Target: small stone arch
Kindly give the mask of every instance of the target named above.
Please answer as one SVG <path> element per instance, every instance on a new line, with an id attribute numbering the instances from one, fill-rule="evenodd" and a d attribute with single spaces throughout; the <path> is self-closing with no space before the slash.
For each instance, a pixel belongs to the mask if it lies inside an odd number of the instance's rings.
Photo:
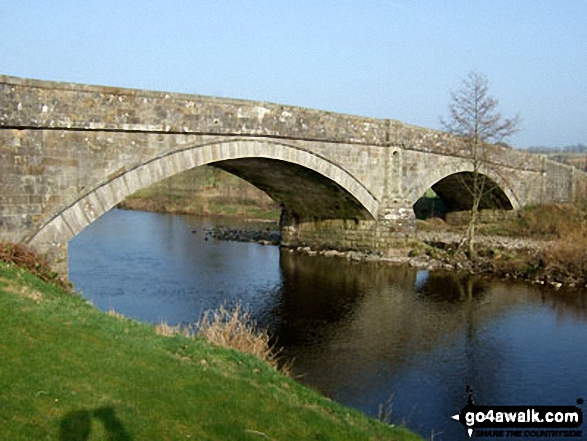
<path id="1" fill-rule="evenodd" d="M 153 158 L 131 169 L 124 170 L 81 195 L 76 201 L 61 209 L 39 228 L 27 237 L 26 242 L 34 248 L 41 250 L 57 247 L 62 247 L 86 227 L 127 197 L 139 190 L 166 178 L 195 167 L 219 162 L 249 158 L 262 158 L 290 163 L 308 169 L 333 182 L 354 198 L 370 217 L 376 218 L 379 202 L 369 190 L 347 171 L 320 156 L 305 150 L 284 143 L 257 139 L 238 139 L 234 140 L 199 144 Z"/>
<path id="2" fill-rule="evenodd" d="M 456 164 L 447 164 L 430 171 L 423 177 L 419 181 L 410 194 L 411 203 L 414 205 L 427 189 L 431 188 L 443 199 L 447 199 L 449 204 L 454 206 L 454 211 L 465 210 L 470 208 L 466 202 L 459 203 L 459 177 L 466 179 L 473 173 L 473 165 L 468 161 L 463 160 Z M 482 208 L 490 208 L 493 204 L 494 208 L 510 210 L 508 209 L 518 210 L 521 206 L 520 202 L 508 182 L 499 175 L 493 168 L 481 165 L 479 173 L 487 178 L 487 183 L 492 190 L 490 194 L 493 201 L 482 204 Z M 451 195 L 451 186 L 455 188 Z"/>

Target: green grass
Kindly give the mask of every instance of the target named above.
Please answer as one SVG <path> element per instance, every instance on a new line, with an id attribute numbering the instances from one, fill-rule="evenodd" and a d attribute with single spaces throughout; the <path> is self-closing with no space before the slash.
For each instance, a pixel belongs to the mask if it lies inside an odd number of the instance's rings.
<path id="1" fill-rule="evenodd" d="M 211 201 L 206 209 L 210 215 L 239 217 L 247 219 L 264 220 L 278 220 L 281 213 L 281 209 L 259 207 L 248 201 L 244 201 L 241 203 L 236 203 Z"/>
<path id="2" fill-rule="evenodd" d="M 202 166 L 186 171 L 136 192 L 120 204 L 122 208 L 137 210 L 186 214 L 222 216 L 262 220 L 278 220 L 281 213 L 281 207 L 260 190 L 248 182 L 222 170 L 207 166 Z"/>
<path id="3" fill-rule="evenodd" d="M 192 340 L 181 336 L 165 337 L 156 334 L 153 327 L 102 313 L 81 298 L 39 280 L 26 270 L 0 262 L 0 422 L 2 439 L 17 440 L 222 440 L 413 440 L 421 439 L 402 428 L 394 428 L 367 418 L 358 412 L 341 406 L 281 375 L 254 357 L 215 347 L 202 340 Z"/>
<path id="4" fill-rule="evenodd" d="M 210 198 L 204 193 L 197 195 L 157 194 L 151 194 L 149 189 L 143 192 L 136 193 L 120 204 L 121 208 L 144 211 L 149 211 L 169 213 L 190 214 L 210 216 L 235 217 L 256 220 L 278 220 L 281 213 L 281 208 L 272 206 L 266 207 L 262 205 L 257 205 L 253 200 L 236 201 L 224 200 L 221 198 Z"/>

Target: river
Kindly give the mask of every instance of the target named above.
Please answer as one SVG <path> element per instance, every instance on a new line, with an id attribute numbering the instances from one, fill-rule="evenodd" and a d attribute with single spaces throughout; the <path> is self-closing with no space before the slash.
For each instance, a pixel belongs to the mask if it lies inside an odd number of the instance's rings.
<path id="1" fill-rule="evenodd" d="M 579 398 L 587 399 L 587 292 L 566 293 L 526 283 L 483 280 L 374 263 L 359 263 L 336 258 L 309 256 L 254 243 L 223 242 L 207 238 L 204 232 L 218 221 L 196 217 L 114 210 L 104 215 L 69 243 L 70 277 L 78 289 L 100 309 L 115 311 L 144 322 L 195 323 L 205 310 L 241 303 L 261 325 L 270 327 L 287 357 L 291 357 L 300 382 L 309 385 L 330 398 L 375 417 L 382 411 L 395 424 L 403 424 L 429 439 L 433 432 L 436 440 L 469 440 L 462 425 L 450 418 L 466 404 L 466 387 L 471 386 L 477 404 L 514 405 L 575 405 Z"/>

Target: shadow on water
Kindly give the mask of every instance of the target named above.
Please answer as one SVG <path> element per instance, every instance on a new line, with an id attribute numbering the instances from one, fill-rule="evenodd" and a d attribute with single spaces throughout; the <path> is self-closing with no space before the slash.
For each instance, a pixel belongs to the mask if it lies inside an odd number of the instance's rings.
<path id="1" fill-rule="evenodd" d="M 91 432 L 93 419 L 98 420 L 102 423 L 107 440 L 112 441 L 132 441 L 132 437 L 128 434 L 120 420 L 116 417 L 115 410 L 111 407 L 102 407 L 92 411 L 86 410 L 73 411 L 65 415 L 62 419 L 60 424 L 59 441 L 84 441 L 89 439 Z"/>

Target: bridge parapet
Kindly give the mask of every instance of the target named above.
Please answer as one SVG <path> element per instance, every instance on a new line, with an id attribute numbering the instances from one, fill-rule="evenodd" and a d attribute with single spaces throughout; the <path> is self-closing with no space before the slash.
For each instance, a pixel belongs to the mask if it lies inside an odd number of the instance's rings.
<path id="1" fill-rule="evenodd" d="M 392 146 L 410 150 L 441 155 L 467 158 L 471 155 L 462 140 L 448 133 L 407 124 L 395 120 L 370 118 L 271 103 L 205 96 L 36 80 L 0 75 L 0 127 L 24 129 L 138 132 L 169 134 L 187 134 L 268 137 L 276 139 L 305 140 L 387 147 Z M 487 162 L 506 167 L 541 170 L 543 166 L 538 156 L 498 146 L 488 145 L 485 152 Z"/>
<path id="2" fill-rule="evenodd" d="M 280 139 L 312 140 L 386 146 L 387 122 L 383 120 L 338 114 L 329 112 L 270 103 L 223 98 L 65 83 L 59 83 L 0 76 L 0 101 L 1 105 L 0 125 L 4 127 L 49 129 L 98 130 L 215 135 L 264 136 Z"/>

